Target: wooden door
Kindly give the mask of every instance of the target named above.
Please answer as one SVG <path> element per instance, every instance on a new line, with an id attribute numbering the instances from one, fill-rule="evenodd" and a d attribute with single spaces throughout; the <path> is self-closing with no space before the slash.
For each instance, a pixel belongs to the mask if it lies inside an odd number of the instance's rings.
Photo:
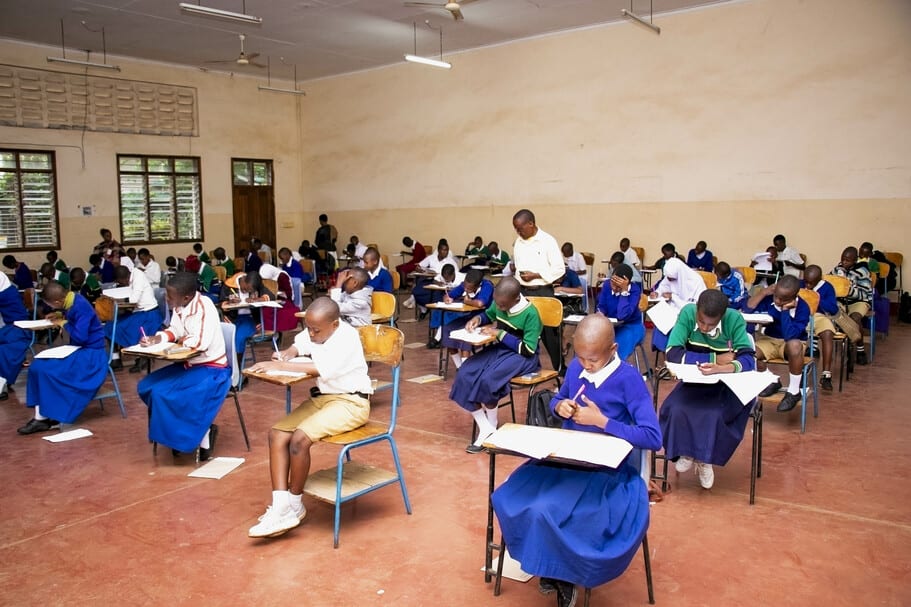
<path id="1" fill-rule="evenodd" d="M 272 181 L 272 161 L 237 159 L 232 159 L 233 174 L 232 201 L 234 228 L 234 255 L 237 256 L 241 250 L 250 250 L 252 237 L 257 237 L 274 250 L 276 249 L 276 239 L 274 189 Z M 247 179 L 243 175 L 253 175 L 256 168 L 257 180 Z M 245 173 L 244 166 L 249 169 Z M 266 175 L 263 179 L 264 170 Z"/>

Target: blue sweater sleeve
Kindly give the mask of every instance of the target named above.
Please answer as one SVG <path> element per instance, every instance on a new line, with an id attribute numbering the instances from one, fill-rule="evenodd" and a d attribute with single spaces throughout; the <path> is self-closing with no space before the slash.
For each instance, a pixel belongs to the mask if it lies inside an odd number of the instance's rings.
<path id="1" fill-rule="evenodd" d="M 651 401 L 651 397 L 645 383 L 641 381 L 623 383 L 625 402 L 632 419 L 630 425 L 614 419 L 609 419 L 605 429 L 606 433 L 626 440 L 637 448 L 656 450 L 660 449 L 662 445 L 662 437 L 657 418 Z"/>
<path id="2" fill-rule="evenodd" d="M 641 321 L 641 313 L 639 309 L 639 302 L 641 294 L 641 287 L 636 283 L 630 283 L 629 296 L 619 296 L 617 308 L 616 317 L 620 323 L 637 323 Z"/>

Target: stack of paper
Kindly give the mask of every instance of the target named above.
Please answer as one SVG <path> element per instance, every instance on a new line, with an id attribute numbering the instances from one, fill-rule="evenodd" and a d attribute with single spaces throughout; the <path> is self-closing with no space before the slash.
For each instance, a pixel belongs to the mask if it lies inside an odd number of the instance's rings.
<path id="1" fill-rule="evenodd" d="M 620 438 L 604 434 L 513 424 L 506 424 L 485 440 L 485 444 L 493 445 L 499 448 L 524 454 L 537 459 L 542 459 L 550 456 L 595 464 L 615 468 L 620 464 L 633 447 L 630 443 Z"/>
<path id="2" fill-rule="evenodd" d="M 450 332 L 450 338 L 461 341 L 473 344 L 482 344 L 491 341 L 492 336 L 486 335 L 479 332 L 474 332 L 463 329 Z"/>
<path id="3" fill-rule="evenodd" d="M 460 310 L 463 306 L 463 302 L 454 301 L 450 303 L 442 302 L 435 303 L 435 308 L 446 309 L 453 309 Z"/>
<path id="4" fill-rule="evenodd" d="M 52 321 L 43 319 L 37 320 L 20 320 L 13 323 L 15 326 L 23 329 L 29 329 L 34 330 L 54 327 L 55 325 Z"/>
<path id="5" fill-rule="evenodd" d="M 62 359 L 69 356 L 80 348 L 79 346 L 69 345 L 64 345 L 44 350 L 35 355 L 35 359 Z"/>
<path id="6" fill-rule="evenodd" d="M 165 352 L 175 345 L 174 343 L 166 341 L 162 341 L 155 344 L 144 346 L 138 344 L 121 349 L 125 353 L 133 353 L 152 354 Z"/>
<path id="7" fill-rule="evenodd" d="M 698 365 L 672 363 L 668 362 L 667 367 L 676 377 L 685 383 L 713 384 L 720 382 L 725 384 L 735 394 L 742 404 L 747 405 L 765 388 L 776 381 L 778 377 L 773 373 L 767 370 L 763 372 L 753 371 L 737 373 L 723 373 L 708 375 L 703 374 Z"/>

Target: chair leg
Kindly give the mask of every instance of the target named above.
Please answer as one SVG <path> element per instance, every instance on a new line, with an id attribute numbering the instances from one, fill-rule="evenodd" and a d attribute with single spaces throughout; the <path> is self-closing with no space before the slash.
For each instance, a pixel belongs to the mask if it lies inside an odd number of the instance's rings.
<path id="1" fill-rule="evenodd" d="M 390 436 L 386 438 L 389 441 L 397 474 L 407 514 L 412 514 L 412 509 L 408 495 L 401 466 L 396 444 L 393 438 Z"/>
<path id="2" fill-rule="evenodd" d="M 649 604 L 655 604 L 653 584 L 650 555 L 648 546 L 647 533 L 643 537 L 642 546 L 645 565 L 645 569 L 649 602 Z"/>
<path id="3" fill-rule="evenodd" d="M 583 603 L 584 607 L 589 607 L 591 594 L 591 588 L 587 587 L 583 590 L 585 590 L 584 595 L 584 601 Z"/>
<path id="4" fill-rule="evenodd" d="M 247 431 L 244 418 L 242 412 L 236 390 L 232 388 L 231 391 L 233 396 L 238 417 L 240 425 L 241 426 L 244 439 L 246 445 L 247 451 L 251 450 Z"/>
<path id="5" fill-rule="evenodd" d="M 750 492 L 750 498 L 749 502 L 752 506 L 755 501 L 755 486 L 757 477 L 761 476 L 761 463 L 762 419 L 763 413 L 761 400 L 757 400 L 752 415 L 753 422 L 752 425 L 752 448 L 751 469 Z"/>
<path id="6" fill-rule="evenodd" d="M 494 596 L 499 596 L 501 590 L 502 574 L 506 551 L 505 538 L 501 535 L 499 549 L 497 568 L 495 579 Z"/>

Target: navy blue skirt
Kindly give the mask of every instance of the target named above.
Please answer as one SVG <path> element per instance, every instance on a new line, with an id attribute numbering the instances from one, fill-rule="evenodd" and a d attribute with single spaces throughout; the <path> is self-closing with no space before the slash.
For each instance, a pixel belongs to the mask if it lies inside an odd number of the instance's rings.
<path id="1" fill-rule="evenodd" d="M 731 390 L 723 384 L 687 384 L 679 382 L 661 405 L 659 419 L 666 455 L 670 460 L 682 456 L 691 457 L 698 461 L 718 465 L 725 465 L 742 441 L 747 421 L 750 417 L 751 405 L 744 406 Z"/>
<path id="2" fill-rule="evenodd" d="M 116 335 L 113 336 L 113 342 L 122 347 L 128 347 L 139 343 L 143 330 L 147 336 L 153 335 L 161 328 L 162 322 L 161 312 L 156 308 L 148 311 L 137 311 L 118 317 Z M 112 335 L 113 323 L 109 322 L 104 325 L 105 336 L 108 340 L 112 340 Z"/>
<path id="3" fill-rule="evenodd" d="M 480 404 L 494 406 L 509 393 L 509 381 L 514 377 L 535 372 L 540 369 L 540 363 L 537 355 L 527 358 L 499 344 L 488 347 L 467 359 L 458 370 L 449 397 L 461 407 L 469 411 L 475 411 Z"/>
<path id="4" fill-rule="evenodd" d="M 4 378 L 10 385 L 15 383 L 24 362 L 31 340 L 31 333 L 12 324 L 8 324 L 0 328 L 0 377 Z"/>
<path id="5" fill-rule="evenodd" d="M 72 423 L 78 418 L 103 384 L 108 371 L 109 354 L 107 349 L 82 347 L 63 359 L 35 359 L 29 367 L 27 378 L 26 402 L 28 407 L 40 406 L 40 413 L 44 416 L 65 423 Z"/>
<path id="6" fill-rule="evenodd" d="M 618 469 L 579 469 L 530 461 L 519 467 L 492 495 L 492 500 L 510 555 L 520 562 L 523 570 L 534 575 L 554 578 L 591 588 L 605 583 L 623 574 L 638 549 L 649 525 L 649 505 L 645 484 L 632 466 L 625 463 Z"/>

